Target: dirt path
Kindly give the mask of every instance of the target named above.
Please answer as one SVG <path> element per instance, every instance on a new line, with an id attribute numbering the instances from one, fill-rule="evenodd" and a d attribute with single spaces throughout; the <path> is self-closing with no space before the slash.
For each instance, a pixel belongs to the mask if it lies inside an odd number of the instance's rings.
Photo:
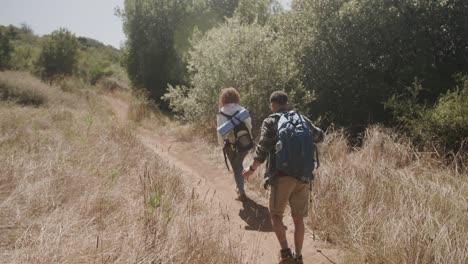
<path id="1" fill-rule="evenodd" d="M 197 152 L 187 143 L 177 141 L 175 137 L 167 136 L 162 136 L 158 133 L 138 126 L 136 135 L 143 143 L 169 163 L 182 170 L 183 177 L 187 184 L 194 187 L 200 195 L 212 197 L 217 201 L 232 229 L 227 231 L 227 235 L 241 236 L 243 250 L 248 259 L 259 259 L 254 263 L 262 263 L 269 264 L 278 263 L 278 257 L 279 245 L 272 230 L 267 205 L 267 200 L 249 192 L 250 202 L 242 203 L 235 201 L 234 182 L 233 176 L 215 164 L 201 153 Z M 306 263 L 315 264 L 321 264 L 340 263 L 343 253 L 322 242 L 313 240 L 312 234 L 307 233 L 304 244 L 303 255 Z M 127 121 L 128 104 L 122 100 L 109 97 L 105 97 L 121 122 Z M 293 226 L 291 217 L 287 216 L 284 223 L 288 228 L 287 234 L 289 243 L 293 245 Z"/>

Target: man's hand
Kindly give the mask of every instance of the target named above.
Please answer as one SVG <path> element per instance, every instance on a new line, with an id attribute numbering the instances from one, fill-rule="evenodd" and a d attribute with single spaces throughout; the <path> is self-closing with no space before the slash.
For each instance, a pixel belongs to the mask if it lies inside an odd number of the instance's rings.
<path id="1" fill-rule="evenodd" d="M 243 174 L 244 179 L 247 181 L 249 181 L 250 176 L 255 172 L 251 170 L 250 167 L 246 169 L 244 169 Z"/>
<path id="2" fill-rule="evenodd" d="M 258 168 L 261 164 L 261 163 L 256 160 L 255 159 L 252 165 L 245 169 L 244 168 L 243 175 L 244 179 L 248 181 L 251 175 L 255 174 L 254 173 Z"/>

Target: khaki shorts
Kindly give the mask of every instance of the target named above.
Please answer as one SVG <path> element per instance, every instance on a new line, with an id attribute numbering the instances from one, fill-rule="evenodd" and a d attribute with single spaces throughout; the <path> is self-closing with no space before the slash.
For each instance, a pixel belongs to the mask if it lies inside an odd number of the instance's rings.
<path id="1" fill-rule="evenodd" d="M 285 211 L 286 205 L 289 203 L 291 210 L 291 215 L 294 217 L 305 217 L 308 215 L 308 211 L 310 195 L 310 187 L 309 183 L 305 183 L 300 181 L 293 177 L 286 176 L 278 178 L 278 187 L 275 191 L 275 186 L 272 186 L 269 201 L 269 205 L 270 215 L 283 216 Z M 275 192 L 276 194 L 276 205 L 275 202 Z"/>

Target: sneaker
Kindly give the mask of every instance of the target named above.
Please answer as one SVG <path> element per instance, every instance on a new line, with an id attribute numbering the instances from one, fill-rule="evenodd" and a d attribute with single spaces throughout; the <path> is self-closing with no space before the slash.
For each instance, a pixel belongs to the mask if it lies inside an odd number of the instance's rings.
<path id="1" fill-rule="evenodd" d="M 301 254 L 300 256 L 296 256 L 295 259 L 296 263 L 299 264 L 303 264 L 304 262 L 303 263 L 303 258 Z"/>
<path id="2" fill-rule="evenodd" d="M 281 262 L 280 260 L 279 264 L 296 264 L 296 262 L 290 249 L 288 248 L 280 251 L 281 257 Z"/>

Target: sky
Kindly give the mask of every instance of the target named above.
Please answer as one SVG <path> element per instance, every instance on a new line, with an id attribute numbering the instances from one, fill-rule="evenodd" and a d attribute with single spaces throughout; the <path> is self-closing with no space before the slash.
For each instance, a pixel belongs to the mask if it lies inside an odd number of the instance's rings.
<path id="1" fill-rule="evenodd" d="M 123 6 L 124 0 L 0 0 L 0 25 L 8 25 L 12 24 L 18 26 L 24 23 L 28 25 L 33 29 L 35 33 L 41 35 L 48 34 L 61 27 L 67 28 L 78 36 L 84 36 L 96 39 L 106 44 L 119 48 L 126 38 L 123 32 L 121 19 L 115 16 L 115 8 Z M 290 6 L 291 0 L 279 0 L 286 7 Z"/>

